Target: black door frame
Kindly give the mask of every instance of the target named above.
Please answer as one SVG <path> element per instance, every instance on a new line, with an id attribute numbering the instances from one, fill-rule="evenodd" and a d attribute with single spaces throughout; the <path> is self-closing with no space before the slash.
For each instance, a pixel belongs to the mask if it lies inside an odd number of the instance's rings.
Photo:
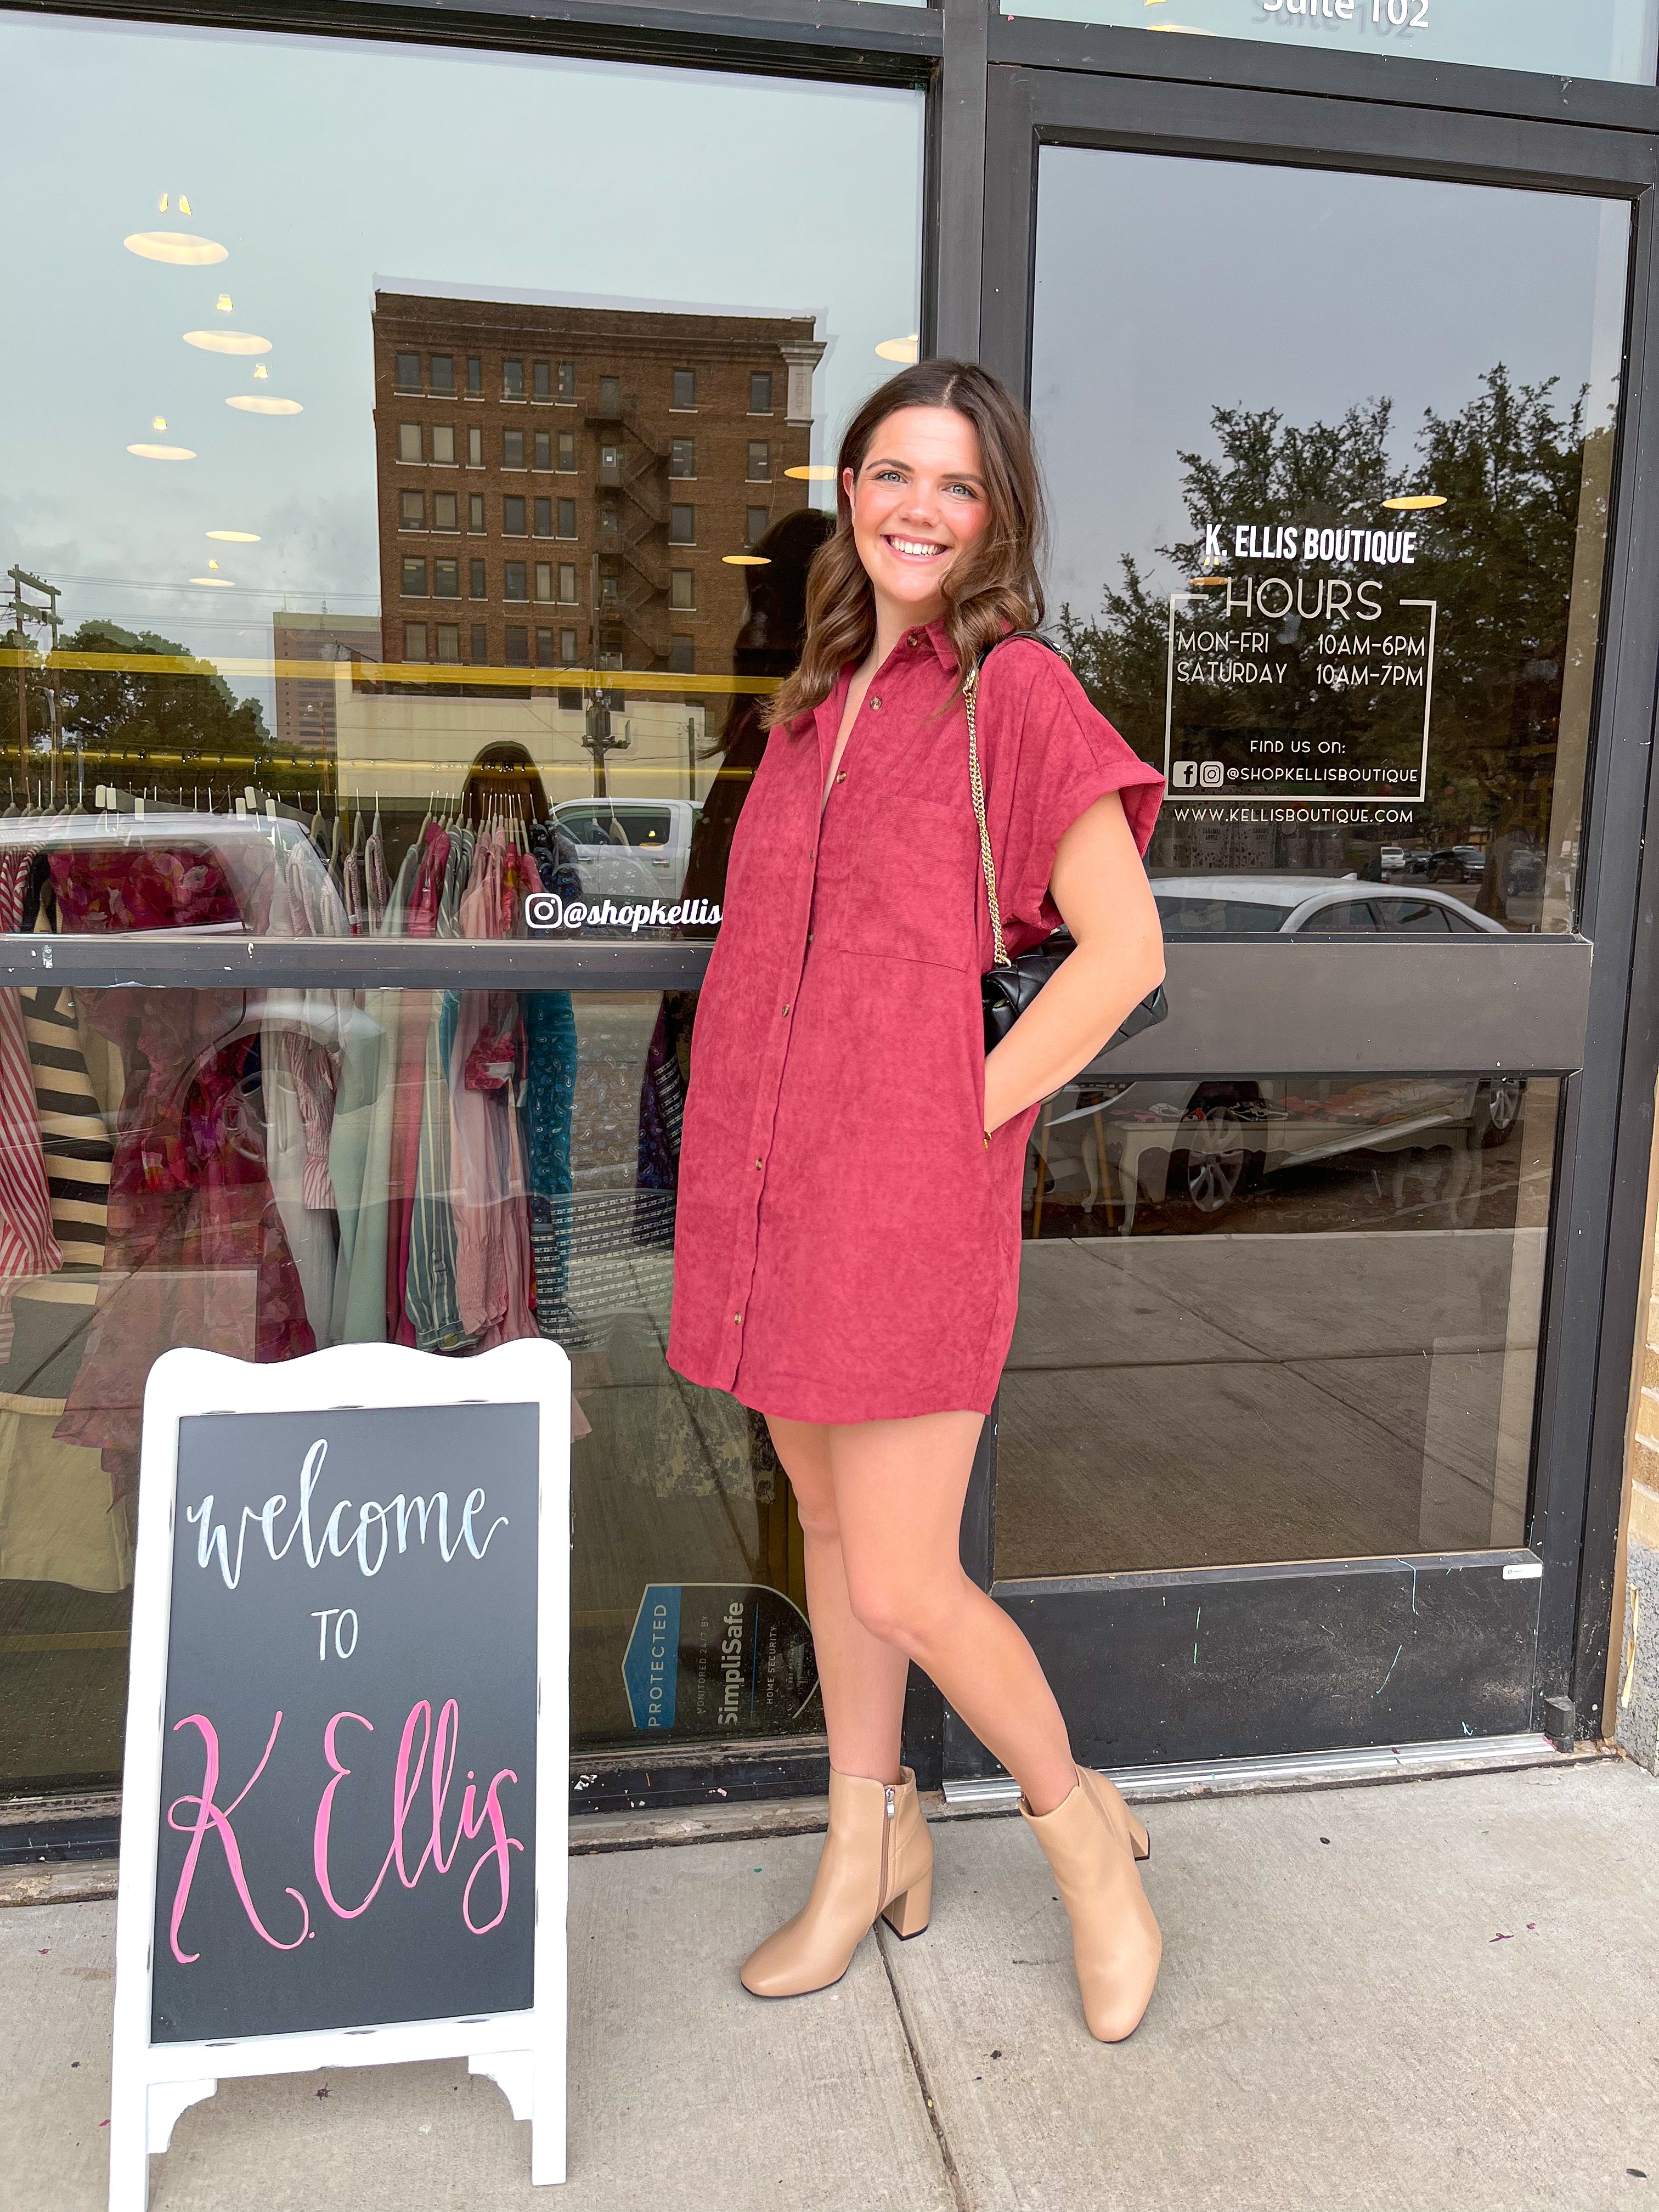
<path id="1" fill-rule="evenodd" d="M 1651 793 L 1659 605 L 1637 586 L 1659 553 L 1659 397 L 1643 373 L 1656 307 L 1654 100 L 1645 88 L 1595 87 L 1583 120 L 1538 114 L 1538 85 L 1464 70 L 1401 74 L 1393 62 L 1351 62 L 1222 43 L 1164 41 L 1020 21 L 993 23 L 987 70 L 986 202 L 978 335 L 981 358 L 1029 395 L 1038 172 L 1042 145 L 1088 146 L 1592 194 L 1629 200 L 1634 213 L 1624 389 L 1631 394 L 1617 448 L 1575 938 L 1459 947 L 1468 956 L 1439 969 L 1431 1020 L 1413 1019 L 1377 968 L 1386 1006 L 1364 994 L 1350 946 L 1296 947 L 1295 991 L 1274 991 L 1289 947 L 1259 947 L 1242 1026 L 1258 1036 L 1253 1066 L 1311 1073 L 1334 1065 L 1384 1073 L 1444 1065 L 1423 1031 L 1470 1039 L 1484 1004 L 1491 1065 L 1564 1078 L 1535 1427 L 1528 1551 L 1442 1558 L 998 1583 L 994 1577 L 994 1440 L 964 1534 L 964 1565 L 1032 1634 L 1067 1707 L 1082 1754 L 1109 1765 L 1150 1764 L 1171 1754 L 1147 1711 L 1183 1712 L 1181 1756 L 1201 1759 L 1414 1740 L 1425 1731 L 1498 1734 L 1539 1727 L 1598 1734 L 1658 1047 L 1651 865 L 1643 835 Z M 967 1780 L 995 1769 L 954 1715 L 945 1716 L 946 1773 Z M 1322 1694 L 1285 1702 L 1271 1686 L 1304 1649 Z M 1245 949 L 1216 947 L 1212 997 L 1236 1005 Z M 1188 1072 L 1152 1033 L 1141 1041 L 1135 1073 Z M 1510 112 L 1461 112 L 1446 100 L 1449 77 L 1459 92 L 1509 100 Z M 1203 1675 L 1193 1624 L 1206 1608 L 1222 1656 Z M 1480 956 L 1491 949 L 1514 963 L 1498 1005 Z M 1396 1632 L 1414 1658 L 1378 1686 Z M 1330 1023 L 1304 1020 L 1310 988 L 1331 1011 Z M 1321 1035 L 1319 1066 L 1310 1066 L 1297 1030 Z"/>

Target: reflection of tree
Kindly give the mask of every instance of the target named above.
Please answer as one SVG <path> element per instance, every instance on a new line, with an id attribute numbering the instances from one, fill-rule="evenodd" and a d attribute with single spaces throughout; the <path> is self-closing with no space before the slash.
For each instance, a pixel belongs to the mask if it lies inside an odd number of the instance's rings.
<path id="1" fill-rule="evenodd" d="M 196 659 L 185 647 L 152 632 L 132 634 L 106 620 L 94 619 L 61 641 L 64 653 L 118 656 L 125 665 L 112 668 L 60 668 L 57 679 L 64 756 L 72 775 L 75 755 L 83 753 L 90 770 L 100 779 L 173 787 L 216 785 L 215 771 L 222 761 L 226 789 L 255 779 L 269 741 L 258 703 L 237 700 L 210 662 Z M 0 744 L 9 762 L 17 760 L 17 696 L 15 680 L 0 683 Z M 46 744 L 46 675 L 41 672 L 29 674 L 31 751 L 39 753 Z M 141 663 L 149 656 L 187 661 L 189 672 L 145 672 Z"/>
<path id="2" fill-rule="evenodd" d="M 1388 459 L 1392 403 L 1376 398 L 1349 410 L 1335 423 L 1287 424 L 1279 410 L 1217 407 L 1211 417 L 1219 453 L 1182 452 L 1182 492 L 1196 538 L 1156 549 L 1186 579 L 1203 573 L 1204 526 L 1221 523 L 1227 548 L 1234 521 L 1414 528 L 1419 534 L 1415 567 L 1391 574 L 1409 596 L 1440 603 L 1429 802 L 1418 826 L 1435 842 L 1510 832 L 1542 842 L 1559 720 L 1576 544 L 1580 528 L 1604 528 L 1606 516 L 1581 511 L 1588 450 L 1612 437 L 1608 428 L 1585 434 L 1583 394 L 1567 406 L 1557 397 L 1557 380 L 1518 384 L 1500 363 L 1483 378 L 1478 394 L 1452 415 L 1426 410 L 1416 440 L 1417 459 L 1402 480 Z M 1124 557 L 1121 585 L 1107 586 L 1093 621 L 1063 606 L 1057 628 L 1079 674 L 1103 711 L 1147 757 L 1162 761 L 1169 604 L 1133 556 Z M 1370 701 L 1335 694 L 1316 705 L 1363 749 Z M 1401 492 L 1438 495 L 1447 505 L 1423 514 L 1389 515 L 1380 502 Z M 1255 701 L 1218 691 L 1217 722 L 1259 719 Z M 1306 647 L 1292 620 L 1275 640 L 1295 657 Z M 1574 650 L 1593 656 L 1594 626 L 1580 624 Z M 1210 573 L 1274 565 L 1229 560 Z M 1347 562 L 1337 571 L 1353 578 L 1368 571 Z M 1594 468 L 1589 482 L 1604 486 L 1607 470 Z"/>

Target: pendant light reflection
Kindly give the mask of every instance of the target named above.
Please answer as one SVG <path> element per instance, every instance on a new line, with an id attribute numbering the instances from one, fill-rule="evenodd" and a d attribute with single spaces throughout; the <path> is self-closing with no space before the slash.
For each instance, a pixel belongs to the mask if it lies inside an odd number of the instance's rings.
<path id="1" fill-rule="evenodd" d="M 751 553 L 737 553 L 721 556 L 723 564 L 743 567 L 770 565 L 770 557 Z"/>
<path id="2" fill-rule="evenodd" d="M 216 302 L 216 311 L 227 314 L 233 312 L 233 303 L 229 295 L 221 293 Z"/>
<path id="3" fill-rule="evenodd" d="M 205 575 L 192 577 L 189 580 L 194 586 L 215 588 L 234 588 L 231 580 L 217 576 Z"/>
<path id="4" fill-rule="evenodd" d="M 832 465 L 802 465 L 786 468 L 783 472 L 786 477 L 798 481 L 818 483 L 835 482 L 836 471 Z"/>
<path id="5" fill-rule="evenodd" d="M 225 403 L 228 407 L 246 412 L 272 416 L 292 416 L 303 411 L 301 404 L 293 400 L 262 395 L 236 394 L 228 397 Z"/>
<path id="6" fill-rule="evenodd" d="M 198 349 L 225 356 L 250 356 L 263 355 L 270 352 L 272 341 L 256 334 L 230 330 L 198 330 L 183 332 L 183 342 Z"/>
<path id="7" fill-rule="evenodd" d="M 187 234 L 160 230 L 131 234 L 122 241 L 126 249 L 140 258 L 161 263 L 191 266 L 211 265 L 228 258 L 228 249 L 219 242 Z"/>
<path id="8" fill-rule="evenodd" d="M 210 540 L 234 544 L 256 544 L 261 542 L 258 534 L 242 531 L 224 529 L 214 529 L 207 531 L 205 534 Z"/>
<path id="9" fill-rule="evenodd" d="M 198 457 L 195 450 L 181 447 L 142 442 L 128 444 L 126 450 L 131 455 L 152 460 L 174 462 L 188 461 Z"/>
<path id="10" fill-rule="evenodd" d="M 906 365 L 914 365 L 919 359 L 919 333 L 912 333 L 906 337 L 888 339 L 878 343 L 875 348 L 876 355 L 885 360 Z"/>
<path id="11" fill-rule="evenodd" d="M 1385 509 L 1406 513 L 1426 512 L 1443 507 L 1448 502 L 1444 495 L 1419 494 L 1395 495 L 1386 499 L 1381 503 Z"/>

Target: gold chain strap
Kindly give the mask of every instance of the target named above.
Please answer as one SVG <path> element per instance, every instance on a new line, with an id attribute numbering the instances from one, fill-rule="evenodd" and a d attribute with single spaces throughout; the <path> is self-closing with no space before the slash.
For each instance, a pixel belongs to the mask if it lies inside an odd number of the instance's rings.
<path id="1" fill-rule="evenodd" d="M 978 832 L 981 862 L 994 940 L 994 964 L 999 968 L 1010 966 L 1001 926 L 994 858 L 987 823 L 982 780 L 977 750 L 975 719 L 975 699 L 980 671 L 976 665 L 963 680 L 963 693 L 968 726 L 970 786 Z"/>

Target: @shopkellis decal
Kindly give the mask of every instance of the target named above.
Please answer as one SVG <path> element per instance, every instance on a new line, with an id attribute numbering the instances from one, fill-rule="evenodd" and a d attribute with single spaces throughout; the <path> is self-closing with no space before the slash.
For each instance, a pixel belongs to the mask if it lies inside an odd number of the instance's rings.
<path id="1" fill-rule="evenodd" d="M 556 893 L 538 892 L 526 895 L 524 909 L 526 926 L 534 931 L 578 930 L 585 927 L 625 928 L 635 933 L 642 927 L 717 926 L 722 917 L 720 906 L 705 899 L 696 898 L 669 903 L 659 900 L 617 904 L 611 900 L 567 900 Z"/>
<path id="2" fill-rule="evenodd" d="M 817 1693 L 817 1681 L 810 1627 L 805 1617 L 785 1595 L 766 1585 L 723 1583 L 649 1584 L 643 1594 L 622 1665 L 633 1724 L 639 1730 L 674 1730 L 709 1736 L 732 1728 L 755 1734 L 774 1731 L 793 1723 Z"/>

